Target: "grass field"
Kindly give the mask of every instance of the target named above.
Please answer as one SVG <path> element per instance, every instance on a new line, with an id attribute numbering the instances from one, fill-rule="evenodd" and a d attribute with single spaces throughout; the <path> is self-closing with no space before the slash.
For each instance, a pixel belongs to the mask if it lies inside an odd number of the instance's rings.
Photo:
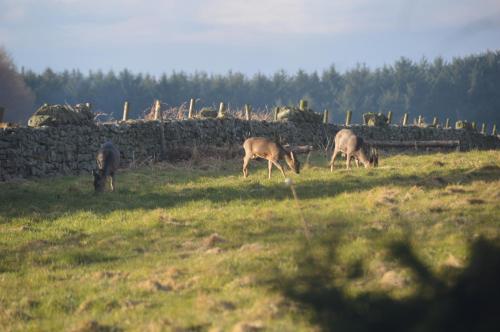
<path id="1" fill-rule="evenodd" d="M 78 331 L 232 331 L 304 331 L 329 330 L 329 323 L 338 324 L 341 330 L 354 330 L 368 326 L 372 314 L 366 306 L 384 301 L 377 310 L 388 308 L 390 314 L 400 304 L 414 303 L 414 299 L 433 298 L 436 289 L 449 289 L 471 262 L 471 244 L 480 239 L 493 245 L 500 235 L 500 151 L 416 155 L 395 155 L 381 158 L 379 169 L 345 169 L 343 160 L 331 174 L 324 158 L 316 154 L 298 175 L 292 175 L 300 202 L 298 207 L 278 170 L 267 180 L 267 163 L 251 162 L 249 179 L 241 178 L 241 160 L 228 161 L 214 160 L 171 165 L 164 164 L 133 170 L 122 170 L 117 177 L 117 192 L 94 195 L 91 176 L 67 177 L 6 183 L 0 183 L 0 330 L 35 331 L 73 330 Z M 302 215 L 310 227 L 311 241 L 305 241 Z M 339 310 L 325 316 L 325 309 Z"/>

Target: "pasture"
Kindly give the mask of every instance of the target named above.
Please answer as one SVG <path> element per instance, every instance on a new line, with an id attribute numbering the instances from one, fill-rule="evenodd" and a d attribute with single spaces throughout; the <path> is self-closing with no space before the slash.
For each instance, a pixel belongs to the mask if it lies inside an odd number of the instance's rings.
<path id="1" fill-rule="evenodd" d="M 116 178 L 116 192 L 94 195 L 91 175 L 0 183 L 0 329 L 19 331 L 227 331 L 316 331 L 338 325 L 343 331 L 384 326 L 378 319 L 391 316 L 395 324 L 406 323 L 404 314 L 440 297 L 451 296 L 453 288 L 471 264 L 471 247 L 480 240 L 483 249 L 496 250 L 500 231 L 500 151 L 472 151 L 463 153 L 381 156 L 379 169 L 354 168 L 346 172 L 344 160 L 340 160 L 332 174 L 325 158 L 316 153 L 306 165 L 304 156 L 300 157 L 303 167 L 300 175 L 286 173 L 293 179 L 299 200 L 298 205 L 279 172 L 274 168 L 272 180 L 267 180 L 267 162 L 251 162 L 249 178 L 243 180 L 240 159 L 227 161 L 211 159 L 172 164 L 158 164 L 138 169 L 120 170 Z M 434 317 L 424 315 L 418 324 L 434 324 L 441 309 L 433 306 Z M 311 235 L 309 243 L 305 238 L 302 217 L 308 223 Z"/>

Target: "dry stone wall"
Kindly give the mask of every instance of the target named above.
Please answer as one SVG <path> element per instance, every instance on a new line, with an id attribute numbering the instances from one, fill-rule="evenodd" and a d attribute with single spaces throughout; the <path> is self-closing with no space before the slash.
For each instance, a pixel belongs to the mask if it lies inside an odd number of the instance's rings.
<path id="1" fill-rule="evenodd" d="M 87 126 L 71 126 L 31 128 L 14 128 L 0 129 L 0 181 L 20 178 L 89 173 L 95 166 L 95 154 L 101 144 L 109 140 L 118 147 L 122 155 L 122 166 L 126 167 L 130 165 L 163 159 L 172 160 L 187 158 L 195 145 L 202 150 L 230 147 L 236 149 L 249 136 L 263 136 L 278 139 L 282 142 L 297 145 L 305 144 L 324 147 L 328 138 L 332 138 L 343 126 L 306 123 L 251 121 L 235 119 L 205 119 L 201 120 L 171 121 L 162 123 L 157 121 L 144 121 Z M 425 140 L 460 140 L 460 149 L 500 149 L 500 140 L 497 136 L 483 135 L 475 131 L 447 129 L 391 126 L 383 127 L 351 126 L 354 131 L 368 140 L 389 140 L 402 141 Z"/>

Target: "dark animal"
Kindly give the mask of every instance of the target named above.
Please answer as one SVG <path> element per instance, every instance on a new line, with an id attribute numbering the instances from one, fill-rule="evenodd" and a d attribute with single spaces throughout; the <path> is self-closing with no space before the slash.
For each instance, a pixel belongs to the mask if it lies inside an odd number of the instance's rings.
<path id="1" fill-rule="evenodd" d="M 300 171 L 300 162 L 292 151 L 288 152 L 279 144 L 269 139 L 260 137 L 253 137 L 248 139 L 242 144 L 245 151 L 245 155 L 243 161 L 243 174 L 245 178 L 248 176 L 248 165 L 251 159 L 262 158 L 268 160 L 268 177 L 271 178 L 272 166 L 275 165 L 280 170 L 285 178 L 285 173 L 281 163 L 284 159 L 289 167 L 298 175 Z"/>
<path id="2" fill-rule="evenodd" d="M 115 183 L 114 178 L 115 173 L 119 167 L 120 161 L 120 154 L 118 150 L 114 146 L 111 142 L 105 142 L 98 151 L 96 158 L 97 164 L 97 168 L 92 171 L 94 178 L 94 187 L 96 192 L 100 192 L 104 191 L 106 183 L 107 178 L 110 177 L 111 181 L 110 185 L 111 187 L 111 191 L 114 191 L 115 187 Z"/>
<path id="3" fill-rule="evenodd" d="M 373 148 L 372 148 L 359 137 L 351 130 L 347 129 L 342 129 L 335 135 L 335 146 L 330 163 L 332 173 L 333 171 L 334 163 L 338 153 L 344 153 L 346 156 L 346 161 L 347 169 L 350 169 L 350 162 L 353 157 L 356 161 L 356 165 L 360 162 L 366 167 L 378 167 L 378 152 Z"/>

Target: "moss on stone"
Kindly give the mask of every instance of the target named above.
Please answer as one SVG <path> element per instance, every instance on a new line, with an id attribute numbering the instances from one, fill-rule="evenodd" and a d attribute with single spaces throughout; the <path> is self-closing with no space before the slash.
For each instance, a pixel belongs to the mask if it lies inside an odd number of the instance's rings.
<path id="1" fill-rule="evenodd" d="M 55 127 L 63 125 L 90 125 L 94 124 L 94 116 L 88 104 L 78 104 L 73 106 L 69 105 L 51 105 L 45 104 L 41 107 L 40 107 L 28 121 L 28 126 L 33 127 L 50 126 Z"/>

